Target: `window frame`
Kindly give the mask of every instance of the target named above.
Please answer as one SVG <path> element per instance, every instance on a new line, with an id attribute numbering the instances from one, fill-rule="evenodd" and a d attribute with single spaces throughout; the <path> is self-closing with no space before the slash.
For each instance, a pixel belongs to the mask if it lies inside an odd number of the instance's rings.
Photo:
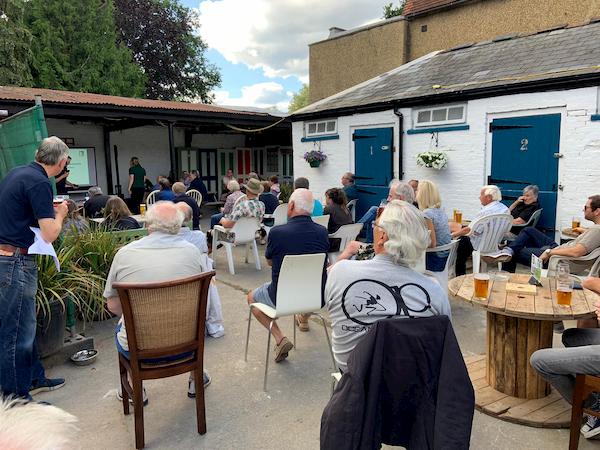
<path id="1" fill-rule="evenodd" d="M 334 136 L 338 135 L 338 118 L 332 119 L 317 120 L 304 122 L 304 135 L 306 138 L 310 138 L 328 136 Z M 328 125 L 330 123 L 334 123 L 334 129 L 331 131 L 327 131 Z M 315 126 L 315 132 L 310 134 L 309 130 L 311 124 Z M 318 132 L 319 124 L 324 124 L 324 131 Z"/>
<path id="2" fill-rule="evenodd" d="M 421 108 L 413 110 L 413 120 L 414 128 L 422 128 L 451 125 L 465 124 L 467 120 L 467 103 L 461 103 L 459 104 L 441 105 L 424 108 Z M 461 118 L 457 119 L 448 119 L 449 109 L 462 107 L 463 113 Z M 435 111 L 439 111 L 440 110 L 445 110 L 446 119 L 436 121 L 432 120 Z M 419 122 L 418 120 L 419 114 L 424 112 L 429 112 L 429 121 L 425 122 Z"/>

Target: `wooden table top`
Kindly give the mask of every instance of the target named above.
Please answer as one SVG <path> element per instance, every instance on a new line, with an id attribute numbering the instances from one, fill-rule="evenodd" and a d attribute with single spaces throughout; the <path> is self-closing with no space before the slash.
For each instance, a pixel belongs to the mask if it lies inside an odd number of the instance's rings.
<path id="1" fill-rule="evenodd" d="M 596 304 L 600 301 L 600 295 L 586 289 L 573 291 L 571 306 L 562 306 L 557 304 L 556 297 L 556 281 L 552 278 L 544 278 L 542 281 L 543 287 L 536 287 L 536 295 L 506 292 L 506 281 L 490 279 L 490 288 L 486 299 L 474 297 L 473 274 L 456 277 L 449 281 L 448 289 L 451 294 L 492 312 L 514 317 L 539 320 L 569 320 L 595 317 Z M 512 274 L 509 281 L 513 283 L 527 284 L 530 274 Z"/>

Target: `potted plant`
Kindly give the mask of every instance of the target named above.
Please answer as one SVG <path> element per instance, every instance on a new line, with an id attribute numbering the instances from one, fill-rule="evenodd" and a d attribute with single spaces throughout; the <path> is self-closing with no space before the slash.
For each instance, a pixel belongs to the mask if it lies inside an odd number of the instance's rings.
<path id="1" fill-rule="evenodd" d="M 441 170 L 447 167 L 448 161 L 448 157 L 446 152 L 436 150 L 434 151 L 430 151 L 419 153 L 416 157 L 416 161 L 418 166 L 436 169 L 437 170 Z"/>
<path id="2" fill-rule="evenodd" d="M 281 202 L 286 203 L 289 201 L 289 197 L 290 197 L 293 191 L 293 188 L 292 184 L 286 183 L 285 184 L 281 184 L 280 189 L 280 194 L 278 198 Z"/>
<path id="3" fill-rule="evenodd" d="M 311 167 L 319 167 L 322 161 L 324 161 L 327 159 L 327 155 L 324 153 L 319 149 L 317 150 L 313 150 L 305 153 L 304 155 L 304 159 L 308 162 Z"/>

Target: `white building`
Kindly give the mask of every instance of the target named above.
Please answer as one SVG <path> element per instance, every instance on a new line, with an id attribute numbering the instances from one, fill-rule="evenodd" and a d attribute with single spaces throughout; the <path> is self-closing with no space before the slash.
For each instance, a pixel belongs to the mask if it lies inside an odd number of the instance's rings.
<path id="1" fill-rule="evenodd" d="M 385 196 L 386 186 L 391 178 L 430 179 L 439 185 L 446 212 L 459 207 L 467 218 L 474 216 L 480 207 L 478 200 L 480 186 L 494 183 L 501 187 L 506 202 L 510 204 L 526 184 L 537 184 L 541 190 L 540 200 L 544 209 L 540 226 L 548 230 L 559 229 L 574 216 L 583 217 L 582 209 L 588 196 L 600 193 L 600 116 L 597 111 L 600 100 L 600 22 L 525 36 L 507 37 L 430 54 L 297 111 L 292 117 L 295 176 L 307 176 L 316 195 L 322 195 L 327 188 L 340 185 L 341 173 L 348 171 L 355 173 L 361 194 L 358 207 L 359 214 Z M 447 169 L 439 170 L 417 166 L 417 154 L 431 150 L 445 151 L 449 159 Z M 303 159 L 304 153 L 318 147 L 329 156 L 319 168 L 312 168 Z"/>

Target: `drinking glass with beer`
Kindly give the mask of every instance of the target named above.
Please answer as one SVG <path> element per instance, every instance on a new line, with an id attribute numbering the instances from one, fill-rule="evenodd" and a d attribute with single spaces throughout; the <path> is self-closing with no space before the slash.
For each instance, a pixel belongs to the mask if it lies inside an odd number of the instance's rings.
<path id="1" fill-rule="evenodd" d="M 146 204 L 140 204 L 139 208 L 140 212 L 140 214 L 142 217 L 145 216 L 146 210 Z"/>
<path id="2" fill-rule="evenodd" d="M 478 273 L 474 275 L 474 293 L 475 297 L 485 299 L 488 295 L 490 276 L 486 273 Z"/>
<path id="3" fill-rule="evenodd" d="M 570 306 L 572 297 L 573 283 L 570 277 L 570 268 L 568 262 L 562 261 L 558 264 L 557 271 L 556 284 L 557 288 L 556 292 L 557 304 L 561 306 Z"/>
<path id="4" fill-rule="evenodd" d="M 462 211 L 457 209 L 455 213 L 455 222 L 459 223 L 457 224 L 462 224 Z"/>
<path id="5" fill-rule="evenodd" d="M 573 217 L 572 220 L 572 229 L 573 229 L 577 228 L 581 226 L 581 222 L 579 218 L 577 217 Z"/>

